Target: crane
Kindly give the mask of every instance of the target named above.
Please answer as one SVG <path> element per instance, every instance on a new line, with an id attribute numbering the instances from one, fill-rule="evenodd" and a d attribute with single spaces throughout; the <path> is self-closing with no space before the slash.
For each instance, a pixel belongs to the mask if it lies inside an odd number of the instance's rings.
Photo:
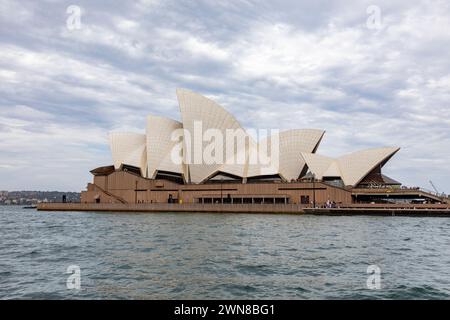
<path id="1" fill-rule="evenodd" d="M 431 180 L 429 181 L 434 190 L 439 197 L 440 194 L 433 182 Z"/>

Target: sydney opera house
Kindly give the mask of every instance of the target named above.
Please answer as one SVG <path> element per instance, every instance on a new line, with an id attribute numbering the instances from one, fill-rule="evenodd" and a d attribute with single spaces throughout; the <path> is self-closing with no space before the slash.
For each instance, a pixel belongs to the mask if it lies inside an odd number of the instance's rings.
<path id="1" fill-rule="evenodd" d="M 381 173 L 383 167 L 400 149 L 396 147 L 385 147 L 354 152 L 337 158 L 331 158 L 318 153 L 320 143 L 326 132 L 316 129 L 300 129 L 283 131 L 258 139 L 241 127 L 235 117 L 215 102 L 199 94 L 183 89 L 177 89 L 177 94 L 181 115 L 181 122 L 171 119 L 152 115 L 148 116 L 145 134 L 129 133 L 110 133 L 110 144 L 112 155 L 112 165 L 97 168 L 91 171 L 94 179 L 82 193 L 81 199 L 82 203 L 146 203 L 259 204 L 283 204 L 322 205 L 326 203 L 342 204 L 342 203 L 383 201 L 387 192 L 400 189 L 401 184 Z M 224 141 L 218 141 L 220 136 Z"/>

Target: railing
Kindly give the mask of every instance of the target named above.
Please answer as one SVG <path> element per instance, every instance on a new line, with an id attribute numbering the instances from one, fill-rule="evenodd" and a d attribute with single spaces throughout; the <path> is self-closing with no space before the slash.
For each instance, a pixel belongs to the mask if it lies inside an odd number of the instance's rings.
<path id="1" fill-rule="evenodd" d="M 111 197 L 117 200 L 123 204 L 127 204 L 127 201 L 120 197 L 115 195 L 112 193 L 106 190 L 105 190 L 99 186 L 95 184 L 91 184 L 94 186 L 102 192 Z"/>
<path id="2" fill-rule="evenodd" d="M 423 188 L 417 187 L 410 187 L 406 188 L 356 188 L 351 191 L 356 194 L 361 193 L 367 192 L 369 193 L 373 192 L 394 193 L 421 193 L 435 197 L 436 197 L 444 201 L 448 201 L 449 200 L 446 194 L 440 194 Z"/>
<path id="3" fill-rule="evenodd" d="M 351 209 L 355 208 L 360 209 L 413 209 L 450 209 L 450 204 L 415 204 L 403 203 L 405 204 L 400 203 L 390 204 L 391 203 L 383 204 L 351 204 L 341 205 L 337 208 L 344 209 Z"/>

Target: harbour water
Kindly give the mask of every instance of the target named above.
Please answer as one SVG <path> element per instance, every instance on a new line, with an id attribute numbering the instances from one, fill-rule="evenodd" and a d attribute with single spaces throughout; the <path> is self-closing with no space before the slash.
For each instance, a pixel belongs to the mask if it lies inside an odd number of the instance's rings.
<path id="1" fill-rule="evenodd" d="M 450 218 L 388 217 L 355 216 L 351 217 L 331 217 L 271 214 L 214 214 L 150 213 L 140 214 L 77 212 L 42 212 L 11 206 L 0 206 L 0 298 L 5 299 L 450 299 Z M 78 266 L 81 271 L 81 286 L 79 290 L 67 288 L 68 266 Z M 381 289 L 369 289 L 367 267 L 374 265 L 380 268 Z"/>

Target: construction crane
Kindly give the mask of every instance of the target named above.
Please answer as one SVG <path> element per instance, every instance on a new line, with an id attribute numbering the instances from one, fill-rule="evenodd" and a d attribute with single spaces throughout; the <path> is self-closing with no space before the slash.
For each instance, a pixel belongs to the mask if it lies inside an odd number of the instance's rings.
<path id="1" fill-rule="evenodd" d="M 431 180 L 429 181 L 430 183 L 437 195 L 441 195 L 440 194 L 433 182 Z"/>

